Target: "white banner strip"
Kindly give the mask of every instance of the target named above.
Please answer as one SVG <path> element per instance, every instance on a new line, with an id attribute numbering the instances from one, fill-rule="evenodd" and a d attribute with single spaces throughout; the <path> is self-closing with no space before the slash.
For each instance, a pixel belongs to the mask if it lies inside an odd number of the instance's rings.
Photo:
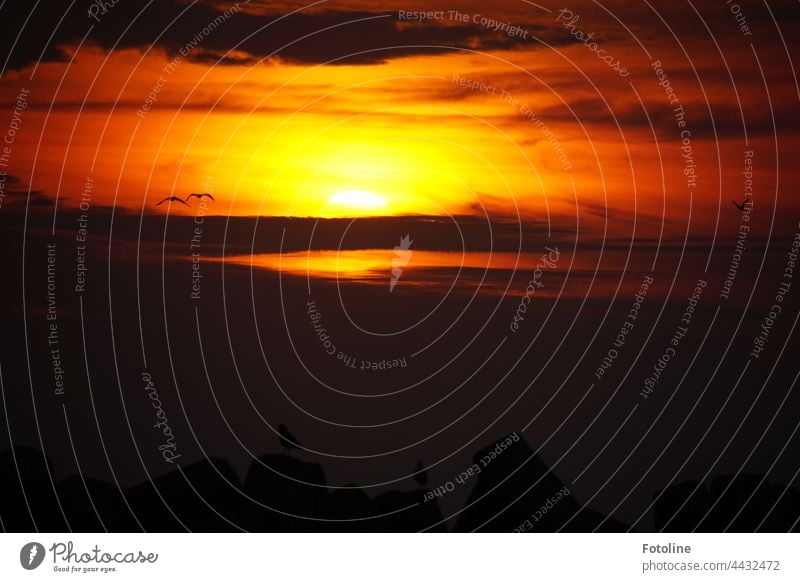
<path id="1" fill-rule="evenodd" d="M 48 580 L 52 579 L 133 581 L 150 580 L 252 580 L 365 582 L 453 580 L 459 582 L 473 581 L 564 580 L 607 580 L 617 582 L 640 580 L 687 580 L 727 582 L 733 580 L 799 580 L 798 555 L 800 536 L 787 534 L 461 534 L 6 534 L 0 536 L 0 580 Z"/>

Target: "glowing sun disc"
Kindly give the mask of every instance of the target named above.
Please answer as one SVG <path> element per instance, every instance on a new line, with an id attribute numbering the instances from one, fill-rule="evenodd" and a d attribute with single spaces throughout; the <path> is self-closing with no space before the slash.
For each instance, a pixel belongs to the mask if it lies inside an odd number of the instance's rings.
<path id="1" fill-rule="evenodd" d="M 388 208 L 388 204 L 384 198 L 372 192 L 361 190 L 349 190 L 336 193 L 328 199 L 327 204 L 345 209 L 349 209 L 361 211 L 368 211 Z"/>

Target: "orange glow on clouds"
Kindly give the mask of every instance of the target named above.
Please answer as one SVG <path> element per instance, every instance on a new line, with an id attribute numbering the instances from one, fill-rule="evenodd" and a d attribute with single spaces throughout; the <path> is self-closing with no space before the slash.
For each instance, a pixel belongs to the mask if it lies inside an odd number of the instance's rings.
<path id="1" fill-rule="evenodd" d="M 153 205 L 166 196 L 213 189 L 217 201 L 208 212 L 219 214 L 340 217 L 374 214 L 490 214 L 544 219 L 582 215 L 582 224 L 633 215 L 681 220 L 689 204 L 670 107 L 645 55 L 632 44 L 608 39 L 603 46 L 623 58 L 631 76 L 624 81 L 581 45 L 559 45 L 544 49 L 534 43 L 516 50 L 452 51 L 436 55 L 395 58 L 379 64 L 326 66 L 288 64 L 280 60 L 216 66 L 185 60 L 164 76 L 171 56 L 159 51 L 119 50 L 107 55 L 91 45 L 81 49 L 73 62 L 40 63 L 31 88 L 32 107 L 24 114 L 26 127 L 14 152 L 14 174 L 37 177 L 31 187 L 59 197 L 59 204 L 75 205 L 88 175 L 95 181 L 95 204 L 164 212 Z M 721 132 L 716 140 L 707 128 L 693 134 L 694 155 L 704 185 L 691 194 L 695 220 L 714 225 L 722 190 L 740 190 L 741 143 Z M 648 45 L 654 54 L 669 55 L 672 85 L 693 113 L 699 88 L 667 36 Z M 726 78 L 705 76 L 704 93 L 726 120 L 738 121 Z M 742 110 L 765 117 L 759 78 L 736 79 Z M 752 132 L 750 147 L 764 153 L 754 172 L 767 192 L 773 163 L 769 136 Z M 374 192 L 386 205 L 331 204 L 332 196 L 351 190 Z M 28 70 L 6 74 L 0 96 L 10 103 L 17 86 L 27 78 Z M 713 53 L 692 49 L 692 67 L 703 71 L 718 64 Z M 770 82 L 773 98 L 790 92 L 792 80 L 785 75 Z M 161 75 L 165 80 L 146 115 L 136 116 Z M 529 10 L 511 3 L 501 7 L 511 20 L 522 18 Z M 750 48 L 734 45 L 725 49 L 751 60 Z M 797 185 L 793 174 L 783 177 L 783 186 Z M 471 89 L 456 79 L 471 79 L 480 87 Z M 194 210 L 172 206 L 170 212 L 191 214 Z M 641 109 L 644 102 L 656 134 Z M 553 27 L 560 26 L 539 15 L 539 19 Z M 767 75 L 772 64 L 764 58 Z"/>

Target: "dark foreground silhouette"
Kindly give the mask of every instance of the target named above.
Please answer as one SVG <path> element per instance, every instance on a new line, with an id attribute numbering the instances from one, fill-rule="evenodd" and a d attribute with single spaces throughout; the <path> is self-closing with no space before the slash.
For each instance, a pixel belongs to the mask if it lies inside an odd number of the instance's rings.
<path id="1" fill-rule="evenodd" d="M 371 497 L 358 487 L 328 488 L 322 466 L 284 454 L 265 455 L 252 462 L 243 484 L 226 461 L 213 458 L 188 465 L 148 482 L 127 488 L 77 475 L 55 482 L 49 460 L 38 450 L 20 447 L 0 452 L 0 474 L 3 482 L 0 500 L 0 517 L 4 531 L 97 532 L 243 531 L 447 531 L 438 500 L 448 487 L 465 486 L 471 491 L 463 508 L 448 522 L 455 531 L 575 531 L 625 531 L 629 527 L 583 506 L 522 439 L 513 440 L 509 436 L 475 453 L 472 474 L 464 473 L 460 484 L 438 484 L 430 488 L 384 492 Z M 763 481 L 760 476 L 742 475 L 736 478 L 718 477 L 709 484 L 681 483 L 658 493 L 653 509 L 656 531 L 790 531 L 800 515 L 800 493 Z"/>

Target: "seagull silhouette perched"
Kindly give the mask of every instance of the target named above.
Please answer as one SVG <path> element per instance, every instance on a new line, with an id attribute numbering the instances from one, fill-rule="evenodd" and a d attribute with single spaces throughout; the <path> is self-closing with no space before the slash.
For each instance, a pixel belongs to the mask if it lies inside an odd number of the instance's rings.
<path id="1" fill-rule="evenodd" d="M 215 200 L 213 196 L 211 194 L 207 193 L 190 193 L 192 194 L 188 195 L 186 199 L 187 201 L 193 197 L 197 197 L 199 199 L 206 197 L 212 200 L 213 201 Z"/>
<path id="2" fill-rule="evenodd" d="M 421 460 L 417 463 L 413 477 L 413 478 L 419 485 L 424 487 L 428 482 L 428 474 L 424 464 Z"/>
<path id="3" fill-rule="evenodd" d="M 157 207 L 165 202 L 171 202 L 173 201 L 178 202 L 187 206 L 189 206 L 184 200 L 176 196 L 171 196 L 163 199 L 156 204 Z"/>
<path id="4" fill-rule="evenodd" d="M 736 201 L 732 201 L 735 206 L 741 211 L 745 211 L 746 203 L 747 205 L 747 200 L 745 200 L 745 201 L 740 204 L 739 205 Z"/>
<path id="5" fill-rule="evenodd" d="M 280 423 L 279 427 L 279 441 L 281 445 L 289 455 L 292 448 L 296 449 L 300 449 L 300 444 L 297 438 L 289 432 L 285 425 L 281 424 Z"/>

